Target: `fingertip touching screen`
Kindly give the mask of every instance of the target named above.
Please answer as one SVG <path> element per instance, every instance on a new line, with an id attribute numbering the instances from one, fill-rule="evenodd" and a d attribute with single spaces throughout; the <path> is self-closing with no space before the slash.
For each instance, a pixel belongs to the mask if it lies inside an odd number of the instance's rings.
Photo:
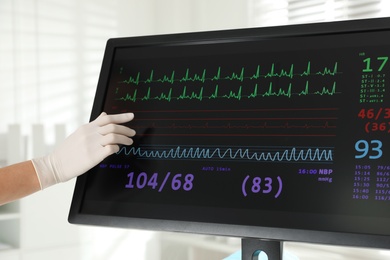
<path id="1" fill-rule="evenodd" d="M 388 247 L 390 234 L 390 89 L 390 19 L 373 19 L 356 21 L 208 32 L 109 39 L 107 45 L 91 118 L 104 111 L 110 114 L 133 112 L 136 118 L 127 125 L 137 131 L 133 145 L 120 147 L 119 152 L 109 157 L 77 180 L 69 220 L 74 223 L 212 234 L 234 236 Z"/>

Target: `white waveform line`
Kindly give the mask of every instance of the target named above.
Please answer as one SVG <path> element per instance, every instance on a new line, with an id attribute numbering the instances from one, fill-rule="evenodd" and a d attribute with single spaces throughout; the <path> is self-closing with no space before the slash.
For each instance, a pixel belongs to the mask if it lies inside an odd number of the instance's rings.
<path id="1" fill-rule="evenodd" d="M 259 151 L 251 152 L 251 149 L 247 148 L 235 148 L 237 149 L 229 148 L 205 148 L 197 147 L 183 148 L 180 146 L 176 146 L 178 147 L 161 149 L 157 148 L 153 149 L 146 149 L 139 147 L 122 147 L 117 154 L 123 154 L 127 156 L 136 156 L 137 158 L 150 159 L 210 159 L 233 160 L 246 160 L 264 162 L 304 162 L 308 161 L 313 162 L 333 162 L 333 150 L 328 148 L 327 149 L 313 148 L 298 149 L 295 147 L 288 149 L 284 148 L 279 151 Z"/>

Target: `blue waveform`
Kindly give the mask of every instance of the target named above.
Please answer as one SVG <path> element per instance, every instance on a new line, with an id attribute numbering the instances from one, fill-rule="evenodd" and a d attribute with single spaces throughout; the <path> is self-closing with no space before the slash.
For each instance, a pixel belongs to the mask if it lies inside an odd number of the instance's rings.
<path id="1" fill-rule="evenodd" d="M 259 147 L 241 148 L 199 147 L 184 147 L 180 146 L 170 147 L 153 147 L 149 146 L 145 147 L 125 147 L 127 146 L 121 148 L 117 154 L 123 154 L 127 156 L 134 156 L 141 159 L 162 159 L 203 160 L 209 159 L 216 160 L 238 160 L 264 162 L 326 162 L 328 163 L 333 162 L 333 150 L 330 148 L 313 148 L 281 147 Z"/>

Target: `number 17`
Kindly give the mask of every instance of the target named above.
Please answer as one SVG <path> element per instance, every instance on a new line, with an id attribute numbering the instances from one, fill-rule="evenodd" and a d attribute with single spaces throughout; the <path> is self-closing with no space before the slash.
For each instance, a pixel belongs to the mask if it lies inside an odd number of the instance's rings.
<path id="1" fill-rule="evenodd" d="M 380 56 L 382 57 L 377 57 L 378 62 L 379 61 L 383 61 L 382 62 L 378 70 L 378 72 L 381 72 L 383 68 L 387 62 L 388 61 L 388 57 L 386 56 Z M 366 64 L 366 68 L 364 70 L 363 68 L 363 72 L 371 72 L 373 71 L 371 67 L 371 58 L 367 58 L 362 61 Z"/>

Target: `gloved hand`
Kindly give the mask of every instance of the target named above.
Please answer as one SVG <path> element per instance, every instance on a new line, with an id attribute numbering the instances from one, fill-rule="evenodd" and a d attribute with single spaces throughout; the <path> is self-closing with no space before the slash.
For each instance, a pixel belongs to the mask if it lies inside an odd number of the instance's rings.
<path id="1" fill-rule="evenodd" d="M 33 164 L 39 180 L 42 190 L 57 183 L 67 181 L 84 173 L 99 163 L 108 156 L 119 151 L 119 144 L 130 145 L 133 143 L 131 137 L 135 135 L 135 131 L 127 127 L 118 124 L 125 123 L 131 121 L 134 117 L 134 113 L 128 113 L 113 115 L 109 115 L 102 113 L 97 119 L 80 127 L 72 134 L 52 153 L 46 156 L 40 158 L 32 159 Z"/>

